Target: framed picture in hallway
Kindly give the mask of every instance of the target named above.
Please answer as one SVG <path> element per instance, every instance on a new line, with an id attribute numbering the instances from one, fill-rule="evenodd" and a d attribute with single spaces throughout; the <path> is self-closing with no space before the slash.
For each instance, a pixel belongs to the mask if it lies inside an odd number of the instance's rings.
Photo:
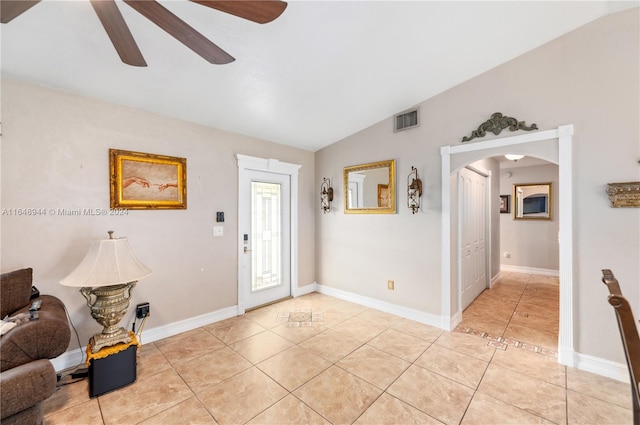
<path id="1" fill-rule="evenodd" d="M 186 159 L 182 158 L 113 149 L 109 149 L 110 173 L 110 207 L 128 209 L 186 209 Z"/>
<path id="2" fill-rule="evenodd" d="M 509 213 L 511 212 L 510 205 L 510 195 L 500 195 L 500 213 Z"/>

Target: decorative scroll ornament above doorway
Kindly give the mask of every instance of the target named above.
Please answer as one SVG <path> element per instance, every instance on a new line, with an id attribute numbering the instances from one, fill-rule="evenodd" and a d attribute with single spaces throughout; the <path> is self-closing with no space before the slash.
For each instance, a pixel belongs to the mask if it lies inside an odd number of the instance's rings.
<path id="1" fill-rule="evenodd" d="M 470 141 L 476 138 L 484 137 L 488 131 L 492 132 L 495 135 L 499 135 L 503 129 L 507 128 L 511 131 L 523 130 L 528 131 L 539 129 L 535 123 L 530 126 L 527 126 L 524 121 L 519 121 L 515 118 L 506 116 L 499 112 L 492 114 L 490 118 L 479 126 L 477 130 L 472 131 L 471 136 L 467 136 L 463 137 L 462 142 Z"/>

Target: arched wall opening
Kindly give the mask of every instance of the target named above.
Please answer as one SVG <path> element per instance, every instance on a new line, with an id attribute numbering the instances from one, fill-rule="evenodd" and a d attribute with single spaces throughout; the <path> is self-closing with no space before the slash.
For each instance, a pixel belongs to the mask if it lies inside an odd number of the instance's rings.
<path id="1" fill-rule="evenodd" d="M 454 243 L 458 235 L 452 227 L 452 215 L 458 212 L 452 210 L 452 189 L 456 184 L 455 175 L 459 169 L 470 163 L 484 158 L 512 153 L 533 156 L 557 164 L 559 169 L 559 186 L 558 191 L 559 213 L 560 315 L 558 349 L 558 361 L 563 364 L 574 366 L 573 323 L 573 239 L 572 216 L 572 145 L 573 125 L 566 125 L 549 130 L 461 145 L 441 147 L 442 171 L 442 217 L 441 310 L 441 327 L 450 331 L 460 322 L 462 314 L 458 293 L 459 292 Z"/>

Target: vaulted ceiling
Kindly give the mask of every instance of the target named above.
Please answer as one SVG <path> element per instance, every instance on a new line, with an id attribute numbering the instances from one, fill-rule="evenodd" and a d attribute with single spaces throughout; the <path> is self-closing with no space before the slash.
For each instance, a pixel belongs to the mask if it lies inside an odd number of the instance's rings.
<path id="1" fill-rule="evenodd" d="M 123 105 L 125 105 L 209 126 L 314 151 L 350 135 L 600 17 L 623 8 L 637 6 L 639 2 L 577 1 L 502 1 L 289 1 L 285 12 L 272 23 L 258 24 L 185 0 L 160 1 L 168 9 L 237 59 L 226 65 L 211 65 L 120 0 L 116 2 L 149 67 L 133 67 L 122 63 L 88 1 L 44 0 L 1 28 L 1 75 Z"/>

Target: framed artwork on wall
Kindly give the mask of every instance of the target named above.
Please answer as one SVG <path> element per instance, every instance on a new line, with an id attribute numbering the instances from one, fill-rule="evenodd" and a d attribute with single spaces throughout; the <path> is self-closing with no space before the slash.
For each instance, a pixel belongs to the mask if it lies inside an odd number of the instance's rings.
<path id="1" fill-rule="evenodd" d="M 500 213 L 509 213 L 511 212 L 510 205 L 510 195 L 500 195 Z"/>
<path id="2" fill-rule="evenodd" d="M 137 209 L 186 209 L 186 159 L 183 158 L 152 154 L 113 149 L 109 149 L 110 177 L 110 208 Z"/>

